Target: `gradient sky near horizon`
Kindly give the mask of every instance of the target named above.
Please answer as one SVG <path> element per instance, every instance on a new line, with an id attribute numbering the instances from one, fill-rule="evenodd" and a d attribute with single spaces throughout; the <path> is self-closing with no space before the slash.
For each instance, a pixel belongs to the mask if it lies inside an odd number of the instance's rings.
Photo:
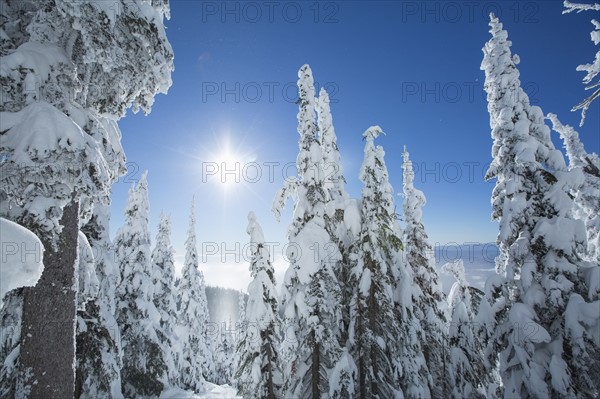
<path id="1" fill-rule="evenodd" d="M 424 210 L 424 221 L 431 243 L 494 242 L 499 226 L 490 220 L 490 196 L 494 183 L 482 180 L 491 156 L 489 117 L 483 88 L 484 74 L 480 69 L 483 45 L 489 39 L 488 14 L 493 11 L 499 16 L 513 43 L 512 51 L 520 56 L 521 81 L 533 104 L 558 115 L 563 123 L 578 126 L 580 115 L 569 110 L 587 95 L 581 81 L 585 73 L 575 71 L 578 64 L 591 63 L 598 48 L 590 41 L 591 19 L 600 17 L 597 12 L 562 14 L 562 1 L 445 2 L 439 1 L 211 1 L 171 0 L 171 18 L 165 25 L 176 57 L 173 84 L 167 96 L 158 95 L 150 116 L 130 114 L 120 122 L 130 172 L 114 185 L 111 223 L 112 235 L 122 223 L 128 187 L 147 169 L 150 195 L 150 222 L 153 238 L 161 210 L 170 213 L 173 223 L 173 240 L 178 264 L 182 264 L 191 196 L 196 196 L 198 251 L 213 254 L 200 259 L 208 284 L 245 289 L 249 280 L 248 265 L 243 256 L 248 212 L 255 211 L 267 241 L 272 241 L 279 273 L 285 265 L 282 255 L 293 204 L 289 203 L 278 224 L 271 213 L 272 201 L 284 178 L 293 174 L 298 147 L 296 95 L 297 70 L 304 63 L 310 64 L 318 87 L 324 87 L 330 92 L 332 113 L 349 194 L 358 199 L 362 184 L 357 178 L 363 155 L 362 133 L 371 125 L 380 125 L 387 134 L 377 140 L 386 150 L 386 162 L 396 194 L 402 191 L 401 152 L 406 144 L 416 168 L 415 185 L 425 193 L 428 202 Z M 588 151 L 600 152 L 600 106 L 596 101 L 579 133 Z M 239 162 L 238 170 L 221 177 L 223 161 L 232 171 Z M 400 212 L 402 197 L 397 197 L 397 207 Z M 554 134 L 556 146 L 563 146 Z"/>

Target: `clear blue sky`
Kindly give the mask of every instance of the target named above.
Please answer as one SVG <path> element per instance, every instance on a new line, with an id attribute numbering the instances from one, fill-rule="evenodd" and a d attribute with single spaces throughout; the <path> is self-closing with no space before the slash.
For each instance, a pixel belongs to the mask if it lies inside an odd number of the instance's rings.
<path id="1" fill-rule="evenodd" d="M 562 1 L 520 2 L 514 1 L 490 2 L 310 1 L 236 2 L 172 0 L 167 32 L 175 53 L 175 70 L 170 94 L 158 96 L 151 115 L 130 115 L 120 122 L 125 152 L 130 163 L 130 173 L 114 185 L 112 233 L 122 224 L 127 188 L 148 168 L 152 227 L 153 236 L 161 209 L 171 214 L 173 222 L 173 242 L 181 262 L 191 196 L 196 195 L 199 249 L 207 242 L 224 243 L 231 250 L 246 243 L 246 214 L 253 209 L 264 228 L 266 239 L 284 244 L 291 213 L 291 202 L 278 225 L 270 211 L 273 198 L 282 181 L 286 165 L 296 160 L 297 148 L 295 89 L 298 68 L 306 62 L 311 65 L 316 81 L 330 90 L 333 117 L 349 193 L 359 198 L 361 186 L 358 176 L 363 154 L 362 132 L 372 124 L 379 124 L 388 135 L 377 140 L 384 147 L 392 185 L 397 193 L 402 190 L 401 147 L 406 144 L 417 169 L 415 184 L 426 193 L 428 201 L 423 218 L 432 243 L 495 241 L 498 226 L 490 221 L 490 198 L 493 182 L 483 182 L 483 175 L 492 155 L 489 120 L 483 87 L 484 73 L 480 69 L 483 44 L 489 39 L 487 14 L 495 10 L 513 42 L 513 52 L 521 56 L 521 80 L 533 103 L 576 127 L 580 115 L 569 110 L 586 95 L 581 82 L 584 74 L 575 70 L 578 64 L 591 62 L 597 49 L 590 40 L 592 12 L 562 15 Z M 210 162 L 222 162 L 226 148 L 240 164 L 241 183 L 218 183 L 213 179 L 202 179 Z M 247 274 L 247 264 L 230 253 L 221 269 L 213 256 L 210 272 L 205 271 L 209 283 L 238 287 L 230 273 Z M 599 152 L 600 108 L 596 103 L 580 133 L 588 151 Z M 399 211 L 403 199 L 396 197 Z M 255 176 L 259 164 L 262 176 Z"/>

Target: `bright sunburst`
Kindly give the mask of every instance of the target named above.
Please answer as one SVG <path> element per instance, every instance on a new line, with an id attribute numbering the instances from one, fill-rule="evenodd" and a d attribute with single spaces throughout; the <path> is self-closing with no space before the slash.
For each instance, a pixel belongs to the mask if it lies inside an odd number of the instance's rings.
<path id="1" fill-rule="evenodd" d="M 243 162 L 242 157 L 231 150 L 228 145 L 215 155 L 215 161 L 218 172 L 216 176 L 216 182 L 223 186 L 223 189 L 230 190 L 243 182 L 242 174 Z"/>
<path id="2" fill-rule="evenodd" d="M 221 187 L 224 191 L 228 192 L 240 187 L 246 183 L 245 173 L 247 168 L 247 163 L 254 161 L 254 156 L 249 152 L 245 153 L 241 151 L 239 147 L 233 149 L 229 138 L 227 135 L 221 143 L 217 145 L 217 149 L 214 153 L 210 153 L 203 161 L 202 169 L 207 180 Z"/>

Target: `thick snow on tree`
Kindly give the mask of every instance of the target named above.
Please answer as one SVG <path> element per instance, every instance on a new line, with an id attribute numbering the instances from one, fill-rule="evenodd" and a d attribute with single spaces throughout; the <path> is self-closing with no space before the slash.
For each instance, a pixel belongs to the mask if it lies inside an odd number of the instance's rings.
<path id="1" fill-rule="evenodd" d="M 239 325 L 243 325 L 245 323 L 246 319 L 246 309 L 247 295 L 240 291 L 238 297 L 238 323 Z"/>
<path id="2" fill-rule="evenodd" d="M 240 394 L 245 398 L 266 398 L 273 399 L 281 397 L 281 391 L 283 379 L 280 368 L 279 346 L 281 339 L 281 321 L 278 314 L 278 304 L 274 269 L 271 263 L 268 249 L 265 245 L 263 233 L 254 213 L 250 212 L 248 216 L 248 223 L 247 232 L 250 236 L 251 254 L 250 272 L 253 279 L 248 288 L 249 297 L 246 307 L 245 316 L 246 326 L 244 336 L 238 347 L 239 355 L 239 361 L 236 374 Z"/>
<path id="3" fill-rule="evenodd" d="M 98 193 L 108 193 L 112 182 L 125 170 L 117 121 L 130 106 L 149 112 L 156 92 L 166 92 L 171 83 L 172 51 L 164 33 L 163 16 L 168 14 L 168 3 L 120 0 L 104 8 L 96 1 L 63 2 L 28 0 L 6 3 L 2 8 L 3 25 L 0 40 L 3 58 L 0 74 L 2 81 L 0 106 L 3 137 L 1 149 L 7 158 L 3 163 L 3 196 L 18 207 L 3 210 L 10 218 L 28 227 L 44 240 L 56 243 L 56 233 L 60 231 L 61 210 L 75 191 L 77 199 L 98 197 Z M 89 211 L 89 207 L 83 206 L 81 212 Z"/>
<path id="4" fill-rule="evenodd" d="M 594 153 L 587 153 L 582 142 L 580 141 L 578 132 L 572 127 L 568 125 L 563 125 L 555 114 L 548 114 L 548 118 L 552 121 L 553 129 L 559 133 L 564 143 L 569 161 L 569 170 L 580 169 L 583 173 L 583 185 L 574 193 L 576 209 L 575 210 L 575 216 L 585 222 L 588 237 L 587 256 L 590 260 L 594 260 L 600 263 L 600 157 Z M 598 279 L 600 276 L 596 274 L 595 278 Z M 600 289 L 597 285 L 596 289 Z"/>
<path id="5" fill-rule="evenodd" d="M 583 79 L 583 83 L 586 85 L 585 90 L 593 90 L 592 94 L 581 102 L 581 103 L 574 107 L 572 111 L 581 110 L 582 116 L 580 126 L 584 124 L 587 112 L 591 104 L 600 97 L 600 50 L 598 50 L 592 63 L 588 64 L 579 65 L 576 70 L 586 72 L 586 75 Z M 572 12 L 593 11 L 600 11 L 600 3 L 575 3 L 565 0 L 563 14 Z M 595 29 L 590 33 L 591 41 L 596 45 L 600 45 L 600 19 L 592 19 L 591 22 Z"/>
<path id="6" fill-rule="evenodd" d="M 498 277 L 490 277 L 486 291 L 488 305 L 492 311 L 487 330 L 492 332 L 487 354 L 491 362 L 498 355 L 505 397 L 529 396 L 540 397 L 564 396 L 575 397 L 590 397 L 598 393 L 598 381 L 588 371 L 598 368 L 597 364 L 583 364 L 579 359 L 598 359 L 598 338 L 582 332 L 584 325 L 588 332 L 599 327 L 600 302 L 582 303 L 581 294 L 587 294 L 588 288 L 580 273 L 590 266 L 577 255 L 585 250 L 587 236 L 583 222 L 572 217 L 573 201 L 569 193 L 578 189 L 584 180 L 577 170 L 567 171 L 563 155 L 553 147 L 541 108 L 529 105 L 529 99 L 521 87 L 517 67 L 519 59 L 511 54 L 508 36 L 498 19 L 491 14 L 490 30 L 492 37 L 483 49 L 484 57 L 481 67 L 486 75 L 485 87 L 493 139 L 492 162 L 486 174 L 486 179 L 497 179 L 492 195 L 493 220 L 499 220 L 500 230 L 497 240 L 501 254 L 497 260 Z M 590 308 L 599 310 L 594 318 L 587 317 Z M 578 350 L 581 356 L 577 358 L 571 355 Z M 577 335 L 583 339 L 578 342 L 573 340 Z"/>
<path id="7" fill-rule="evenodd" d="M 118 267 L 115 262 L 115 258 L 108 228 L 110 216 L 110 208 L 106 205 L 96 204 L 91 218 L 81 229 L 90 244 L 94 258 L 94 271 L 98 280 L 98 293 L 88 301 L 83 309 L 78 310 L 76 352 L 77 364 L 76 369 L 75 398 L 114 398 L 122 396 L 120 371 L 122 365 L 121 360 L 120 335 L 116 320 L 116 290 L 120 277 Z"/>
<path id="8" fill-rule="evenodd" d="M 323 159 L 324 171 L 324 184 L 328 199 L 338 203 L 343 203 L 349 197 L 345 190 L 345 180 L 340 155 L 337 144 L 337 138 L 333 124 L 330 106 L 330 98 L 325 88 L 320 88 L 319 97 L 315 99 L 316 104 L 318 136 L 320 140 Z"/>
<path id="9" fill-rule="evenodd" d="M 79 288 L 77 297 L 78 301 L 77 310 L 84 310 L 87 303 L 98 295 L 99 287 L 99 281 L 95 269 L 95 261 L 93 251 L 89 242 L 85 234 L 80 231 L 78 239 L 78 276 L 77 280 Z"/>
<path id="10" fill-rule="evenodd" d="M 43 254 L 44 248 L 38 237 L 30 231 L 22 226 L 3 218 L 0 218 L 0 230 L 2 233 L 0 240 L 1 247 L 3 252 L 0 261 L 0 308 L 2 305 L 2 300 L 9 291 L 22 287 L 31 286 L 35 286 L 41 275 L 43 270 Z"/>
<path id="11" fill-rule="evenodd" d="M 348 335 L 350 319 L 350 301 L 352 296 L 351 281 L 351 264 L 350 255 L 352 251 L 351 247 L 356 241 L 360 227 L 351 230 L 345 221 L 355 216 L 356 224 L 360 225 L 360 215 L 351 215 L 346 209 L 355 205 L 356 200 L 350 200 L 345 188 L 345 179 L 343 175 L 343 169 L 331 112 L 329 95 L 324 87 L 320 89 L 319 97 L 315 99 L 317 116 L 317 128 L 320 141 L 323 160 L 324 183 L 326 198 L 325 229 L 329 232 L 332 242 L 337 244 L 340 255 L 340 259 L 335 263 L 334 271 L 339 283 L 341 302 L 339 306 L 341 312 L 342 322 L 338 339 L 344 352 L 332 372 L 331 395 L 348 396 L 353 390 L 356 369 L 348 349 Z"/>
<path id="12" fill-rule="evenodd" d="M 115 249 L 120 271 L 121 280 L 117 290 L 117 321 L 120 329 L 123 360 L 121 373 L 123 394 L 133 397 L 141 396 L 158 397 L 168 382 L 167 373 L 167 363 L 159 335 L 161 316 L 153 302 L 154 286 L 152 279 L 152 269 L 150 245 L 150 235 L 148 229 L 148 197 L 147 174 L 144 172 L 138 184 L 131 187 L 125 212 L 125 225 L 120 228 L 115 239 Z"/>
<path id="13" fill-rule="evenodd" d="M 219 334 L 217 338 L 217 342 L 214 348 L 212 361 L 214 365 L 213 368 L 213 374 L 211 378 L 215 384 L 220 385 L 228 384 L 233 386 L 233 379 L 236 367 L 236 334 L 235 327 L 231 321 L 227 323 L 221 323 Z"/>
<path id="14" fill-rule="evenodd" d="M 447 357 L 445 348 L 446 342 L 444 327 L 446 323 L 445 306 L 445 299 L 432 258 L 433 250 L 428 242 L 428 238 L 422 220 L 422 209 L 426 202 L 425 194 L 414 187 L 414 172 L 408 151 L 404 147 L 403 158 L 403 192 L 404 196 L 403 211 L 406 227 L 404 233 L 404 251 L 402 260 L 407 262 L 410 269 L 407 273 L 411 276 L 414 283 L 405 282 L 399 294 L 403 308 L 408 308 L 414 319 L 408 323 L 414 325 L 420 337 L 420 343 L 426 362 L 426 367 L 430 376 L 424 377 L 428 385 L 428 389 L 432 396 L 437 397 L 447 396 L 450 389 L 446 371 Z"/>
<path id="15" fill-rule="evenodd" d="M 22 226 L 0 217 L 0 237 L 2 252 L 0 264 L 0 397 L 14 397 L 20 349 L 20 335 L 22 319 L 22 291 L 21 287 L 35 286 L 41 277 L 44 268 L 43 261 L 44 246 L 36 235 Z"/>
<path id="16" fill-rule="evenodd" d="M 178 323 L 176 327 L 176 334 L 181 340 L 181 349 L 179 353 L 178 365 L 179 383 L 181 387 L 199 392 L 203 392 L 205 378 L 208 374 L 208 363 L 213 359 L 208 344 L 207 330 L 209 319 L 203 273 L 198 268 L 198 259 L 196 235 L 196 221 L 194 200 L 192 200 L 188 233 L 185 245 L 186 251 L 182 276 L 177 283 L 177 297 Z"/>
<path id="17" fill-rule="evenodd" d="M 241 354 L 240 346 L 245 340 L 247 330 L 246 313 L 245 311 L 246 307 L 247 295 L 240 291 L 238 294 L 238 317 L 237 321 L 235 325 L 236 333 L 235 349 L 234 362 L 234 379 L 235 385 L 239 391 L 241 387 L 240 380 L 236 377 L 238 369 L 238 365 L 240 364 Z"/>
<path id="18" fill-rule="evenodd" d="M 111 184 L 125 169 L 117 121 L 130 106 L 149 112 L 155 93 L 166 92 L 171 83 L 172 51 L 165 35 L 163 17 L 168 15 L 168 3 L 163 1 L 123 0 L 113 2 L 81 1 L 25 0 L 4 2 L 0 8 L 0 51 L 2 58 L 0 69 L 0 129 L 3 133 L 0 149 L 3 155 L 1 164 L 0 215 L 22 225 L 37 234 L 45 246 L 45 271 L 37 287 L 25 289 L 23 320 L 27 333 L 22 338 L 22 388 L 31 387 L 31 395 L 71 397 L 74 389 L 74 346 L 76 287 L 74 273 L 77 248 L 78 217 L 89 215 L 92 203 L 108 197 Z M 67 225 L 71 229 L 58 238 Z M 50 324 L 61 327 L 49 329 Z"/>
<path id="19" fill-rule="evenodd" d="M 338 340 L 341 316 L 337 305 L 340 299 L 340 288 L 333 270 L 340 257 L 338 248 L 325 228 L 324 216 L 327 196 L 323 179 L 323 157 L 321 147 L 316 135 L 314 79 L 309 65 L 303 65 L 298 72 L 299 110 L 298 114 L 299 152 L 296 163 L 298 175 L 294 180 L 288 180 L 284 188 L 278 192 L 273 207 L 274 213 L 278 216 L 288 197 L 292 196 L 295 200 L 293 220 L 288 232 L 289 243 L 287 254 L 290 264 L 284 276 L 281 298 L 281 308 L 286 328 L 282 350 L 283 372 L 286 377 L 285 391 L 287 395 L 295 397 L 316 398 L 326 395 L 330 392 L 329 375 L 341 353 Z"/>
<path id="20" fill-rule="evenodd" d="M 161 213 L 160 220 L 156 237 L 156 243 L 151 255 L 152 261 L 152 282 L 154 286 L 154 294 L 153 301 L 160 315 L 160 324 L 159 337 L 165 353 L 165 360 L 167 364 L 169 383 L 174 383 L 178 377 L 176 374 L 175 360 L 172 352 L 172 347 L 179 347 L 178 338 L 174 334 L 174 329 L 177 319 L 176 296 L 174 290 L 175 277 L 174 252 L 170 239 L 171 231 L 171 221 L 168 215 Z"/>
<path id="21" fill-rule="evenodd" d="M 462 259 L 451 263 L 447 263 L 442 266 L 442 271 L 453 276 L 456 280 L 452 287 L 448 297 L 448 302 L 450 309 L 450 320 L 448 332 L 449 360 L 449 372 L 452 383 L 451 397 L 458 399 L 467 398 L 486 397 L 489 382 L 486 378 L 488 374 L 483 366 L 483 348 L 480 344 L 474 326 L 476 317 L 473 307 L 470 288 L 466 279 L 464 266 Z"/>
<path id="22" fill-rule="evenodd" d="M 359 177 L 364 184 L 362 191 L 362 226 L 353 258 L 352 273 L 353 293 L 350 304 L 350 330 L 351 354 L 356 362 L 357 374 L 356 396 L 363 399 L 375 397 L 382 398 L 402 397 L 394 364 L 394 357 L 398 355 L 399 342 L 397 341 L 400 334 L 395 312 L 394 297 L 395 285 L 393 267 L 394 253 L 401 248 L 401 240 L 395 229 L 395 212 L 393 198 L 393 193 L 384 159 L 384 152 L 382 146 L 375 146 L 374 141 L 383 132 L 379 126 L 371 126 L 363 135 L 365 141 L 364 158 Z"/>
<path id="23" fill-rule="evenodd" d="M 0 398 L 14 398 L 16 395 L 16 382 L 19 365 L 20 356 L 20 343 L 22 324 L 23 298 L 22 287 L 11 291 L 4 297 L 4 301 L 0 311 L 0 343 L 0 375 Z"/>

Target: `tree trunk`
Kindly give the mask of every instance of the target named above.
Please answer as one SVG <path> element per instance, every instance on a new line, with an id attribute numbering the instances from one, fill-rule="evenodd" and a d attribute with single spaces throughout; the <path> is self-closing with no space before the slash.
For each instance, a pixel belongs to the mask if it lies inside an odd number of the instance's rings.
<path id="1" fill-rule="evenodd" d="M 312 399 L 321 399 L 320 378 L 320 360 L 320 344 L 316 342 L 315 331 L 311 332 L 314 345 L 311 356 L 312 356 L 312 373 L 311 377 L 312 381 Z"/>
<path id="2" fill-rule="evenodd" d="M 77 290 L 75 275 L 78 248 L 79 212 L 79 203 L 73 200 L 64 208 L 61 223 L 63 229 L 59 237 L 59 242 L 57 252 L 47 243 L 44 258 L 44 271 L 36 286 L 24 289 L 23 315 L 21 341 L 19 374 L 17 383 L 18 391 L 24 392 L 24 397 L 31 399 L 69 399 L 74 397 L 75 365 L 75 341 Z"/>

